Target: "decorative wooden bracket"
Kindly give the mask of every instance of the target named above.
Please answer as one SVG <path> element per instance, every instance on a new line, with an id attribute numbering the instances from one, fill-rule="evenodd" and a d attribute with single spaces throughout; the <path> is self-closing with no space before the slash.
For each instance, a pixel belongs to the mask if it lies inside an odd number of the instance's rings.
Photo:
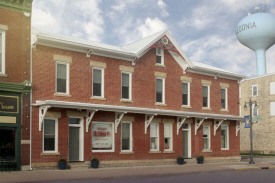
<path id="1" fill-rule="evenodd" d="M 240 131 L 241 127 L 240 123 L 242 122 L 240 121 L 236 121 L 236 136 L 238 136 L 238 132 Z"/>
<path id="2" fill-rule="evenodd" d="M 117 129 L 125 113 L 128 113 L 126 112 L 116 112 L 115 115 L 115 133 L 117 133 Z"/>
<path id="3" fill-rule="evenodd" d="M 177 117 L 177 136 L 179 133 L 179 131 L 182 126 L 187 118 L 185 117 Z"/>
<path id="4" fill-rule="evenodd" d="M 145 134 L 147 134 L 147 129 L 150 124 L 152 121 L 155 115 L 154 114 L 152 115 L 147 115 L 146 113 L 145 118 Z"/>
<path id="5" fill-rule="evenodd" d="M 43 106 L 39 107 L 39 131 L 41 131 L 43 122 L 44 122 L 44 119 L 48 109 L 52 107 L 49 106 Z"/>
<path id="6" fill-rule="evenodd" d="M 197 131 L 205 119 L 201 119 L 197 118 L 195 120 L 195 136 L 197 133 Z M 198 121 L 199 119 L 199 123 Z"/>
<path id="7" fill-rule="evenodd" d="M 89 126 L 94 115 L 97 110 L 86 110 L 86 132 L 88 132 Z"/>
<path id="8" fill-rule="evenodd" d="M 92 52 L 92 50 L 89 50 L 86 55 L 86 57 L 90 57 L 90 56 Z"/>
<path id="9" fill-rule="evenodd" d="M 221 126 L 221 125 L 224 120 L 227 120 L 225 119 L 223 120 L 218 120 L 214 122 L 214 137 L 216 134 L 217 129 Z M 218 123 L 217 124 L 217 122 L 218 122 Z"/>

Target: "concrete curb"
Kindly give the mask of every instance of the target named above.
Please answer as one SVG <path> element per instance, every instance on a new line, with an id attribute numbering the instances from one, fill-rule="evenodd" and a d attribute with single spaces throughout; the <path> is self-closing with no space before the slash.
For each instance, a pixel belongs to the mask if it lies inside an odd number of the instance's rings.
<path id="1" fill-rule="evenodd" d="M 239 168 L 234 168 L 234 170 L 247 170 L 260 169 L 275 169 L 275 166 L 263 166 L 261 167 L 253 167 Z"/>

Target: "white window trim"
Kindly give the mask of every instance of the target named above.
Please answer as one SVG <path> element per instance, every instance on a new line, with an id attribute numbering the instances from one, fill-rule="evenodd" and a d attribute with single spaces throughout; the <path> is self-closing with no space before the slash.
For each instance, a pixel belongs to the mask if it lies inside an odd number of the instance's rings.
<path id="1" fill-rule="evenodd" d="M 171 128 L 171 145 L 170 149 L 165 149 L 165 148 L 164 146 L 164 151 L 173 151 L 173 125 L 171 124 L 164 124 L 164 129 L 166 125 L 167 126 L 171 126 L 170 130 Z M 164 137 L 165 139 L 165 136 Z M 165 146 L 165 143 L 164 144 Z"/>
<path id="2" fill-rule="evenodd" d="M 159 147 L 160 143 L 158 142 L 160 142 L 159 129 L 159 123 L 152 123 L 149 125 L 153 124 L 157 126 L 157 134 L 158 140 L 157 149 L 151 149 L 151 130 L 150 133 L 150 151 L 159 151 Z"/>
<path id="3" fill-rule="evenodd" d="M 122 71 L 121 74 L 121 99 L 124 100 L 132 100 L 132 73 L 130 72 Z M 122 74 L 128 74 L 129 76 L 129 98 L 122 98 Z"/>
<path id="4" fill-rule="evenodd" d="M 188 101 L 187 105 L 183 105 L 182 103 L 182 106 L 190 106 L 190 82 L 181 81 L 183 82 L 181 83 L 187 83 L 188 85 L 188 96 L 187 103 Z"/>
<path id="5" fill-rule="evenodd" d="M 239 98 L 241 98 L 241 87 L 239 87 Z"/>
<path id="6" fill-rule="evenodd" d="M 44 128 L 45 130 L 44 126 L 43 129 L 42 144 L 42 152 L 45 153 L 58 153 L 58 118 L 45 117 L 44 120 L 46 119 L 50 120 L 54 120 L 55 122 L 55 151 L 44 151 Z M 45 125 L 45 120 L 44 123 Z"/>
<path id="7" fill-rule="evenodd" d="M 224 126 L 228 127 L 227 128 L 227 148 L 221 148 L 221 150 L 229 150 L 229 125 L 221 125 L 221 127 Z"/>
<path id="8" fill-rule="evenodd" d="M 111 124 L 112 126 L 112 133 L 113 131 L 112 136 L 112 143 L 113 145 L 111 150 L 93 150 L 92 148 L 92 152 L 114 152 L 115 150 L 115 142 L 114 137 L 115 139 L 114 132 L 115 134 L 114 127 L 114 123 L 112 122 L 105 122 L 93 121 L 92 124 L 97 123 Z M 92 133 L 92 130 L 91 131 Z"/>
<path id="9" fill-rule="evenodd" d="M 224 108 L 220 108 L 223 110 L 227 110 L 228 108 L 228 99 L 227 88 L 223 87 L 220 88 L 225 90 L 225 108 L 223 109 Z"/>
<path id="10" fill-rule="evenodd" d="M 5 37 L 6 39 L 5 35 L 5 31 L 1 30 L 0 31 L 0 32 L 2 36 L 2 69 L 0 70 L 0 74 L 5 74 Z"/>
<path id="11" fill-rule="evenodd" d="M 155 63 L 158 65 L 164 65 L 164 49 L 158 48 L 156 48 L 156 55 L 161 56 L 161 63 Z M 161 50 L 161 54 L 158 54 L 158 49 Z"/>
<path id="12" fill-rule="evenodd" d="M 211 132 L 210 134 L 211 129 L 210 131 L 211 126 L 209 125 L 205 125 L 202 127 L 208 127 L 208 133 L 209 137 L 208 142 L 209 140 L 208 144 L 209 142 L 209 149 L 202 149 L 207 151 L 211 150 Z"/>
<path id="13" fill-rule="evenodd" d="M 93 97 L 104 98 L 104 68 L 97 67 L 93 67 L 93 71 L 96 70 L 101 70 L 101 77 L 102 81 L 101 90 L 101 96 L 94 96 L 94 94 L 92 94 Z M 93 79 L 94 79 L 92 76 L 92 88 L 93 86 Z M 92 90 L 93 92 L 93 87 Z"/>
<path id="14" fill-rule="evenodd" d="M 56 61 L 56 83 L 55 90 L 57 94 L 69 94 L 69 66 L 70 66 L 68 62 L 66 62 Z M 60 64 L 66 65 L 66 78 L 67 76 L 66 81 L 66 91 L 65 93 L 61 92 L 57 92 L 57 65 Z"/>
<path id="15" fill-rule="evenodd" d="M 156 81 L 157 79 L 161 79 L 163 83 L 163 88 L 162 89 L 163 91 L 162 96 L 162 100 L 163 98 L 162 102 L 157 102 L 156 100 L 156 103 L 161 104 L 165 104 L 165 78 L 160 77 L 156 77 Z M 156 83 L 155 87 L 156 85 L 155 94 L 157 90 L 156 91 L 157 87 L 157 81 Z M 157 95 L 156 98 L 157 100 Z"/>
<path id="16" fill-rule="evenodd" d="M 254 115 L 254 108 L 255 104 L 252 104 L 252 117 L 256 117 Z M 256 109 L 257 113 L 257 116 L 259 116 L 259 114 L 258 111 L 259 113 L 258 109 Z"/>
<path id="17" fill-rule="evenodd" d="M 270 82 L 270 95 L 274 95 L 275 93 L 275 82 Z M 273 87 L 272 88 L 272 86 L 273 86 Z M 272 89 L 273 89 L 273 90 L 272 91 Z"/>
<path id="18" fill-rule="evenodd" d="M 132 152 L 133 151 L 132 146 L 132 138 L 133 140 L 132 133 L 132 122 L 130 121 L 122 121 L 121 124 L 121 152 Z M 128 150 L 122 150 L 122 125 L 123 123 L 127 123 L 130 124 L 130 140 L 129 138 L 130 144 L 130 149 Z"/>
<path id="19" fill-rule="evenodd" d="M 79 159 L 80 161 L 84 161 L 84 119 L 83 117 L 69 116 L 69 118 L 76 118 L 80 119 L 80 124 L 69 124 L 69 128 L 70 127 L 80 127 L 79 140 Z M 68 139 L 68 144 L 69 142 L 69 137 Z M 67 122 L 69 123 L 69 121 Z"/>
<path id="20" fill-rule="evenodd" d="M 258 85 L 252 85 L 252 96 L 254 97 L 258 96 Z M 257 95 L 253 95 L 253 87 L 257 86 L 255 87 L 257 87 Z"/>
<path id="21" fill-rule="evenodd" d="M 202 86 L 207 86 L 208 88 L 208 106 L 206 107 L 203 106 L 203 108 L 210 108 L 210 85 L 205 85 L 205 84 Z"/>

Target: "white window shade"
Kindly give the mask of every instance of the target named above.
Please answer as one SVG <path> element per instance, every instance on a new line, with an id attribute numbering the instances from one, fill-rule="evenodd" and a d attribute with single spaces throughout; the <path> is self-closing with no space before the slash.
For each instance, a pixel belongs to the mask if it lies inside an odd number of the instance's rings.
<path id="1" fill-rule="evenodd" d="M 270 82 L 270 94 L 275 94 L 275 82 Z"/>
<path id="2" fill-rule="evenodd" d="M 150 127 L 150 136 L 153 137 L 157 137 L 157 125 L 155 124 L 151 124 Z"/>
<path id="3" fill-rule="evenodd" d="M 275 102 L 270 102 L 270 116 L 275 116 Z"/>
<path id="4" fill-rule="evenodd" d="M 165 125 L 164 128 L 164 137 L 171 137 L 171 125 Z"/>

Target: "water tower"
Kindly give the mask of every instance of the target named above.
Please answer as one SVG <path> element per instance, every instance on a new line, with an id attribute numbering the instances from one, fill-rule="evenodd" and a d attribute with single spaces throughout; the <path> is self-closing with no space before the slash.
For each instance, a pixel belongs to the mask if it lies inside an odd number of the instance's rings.
<path id="1" fill-rule="evenodd" d="M 266 74 L 266 63 L 265 54 L 266 50 L 270 48 L 274 43 L 275 45 L 275 15 L 269 13 L 263 12 L 259 13 L 252 14 L 250 13 L 238 23 L 236 30 L 236 36 L 240 43 L 241 43 L 256 52 L 257 76 Z"/>

